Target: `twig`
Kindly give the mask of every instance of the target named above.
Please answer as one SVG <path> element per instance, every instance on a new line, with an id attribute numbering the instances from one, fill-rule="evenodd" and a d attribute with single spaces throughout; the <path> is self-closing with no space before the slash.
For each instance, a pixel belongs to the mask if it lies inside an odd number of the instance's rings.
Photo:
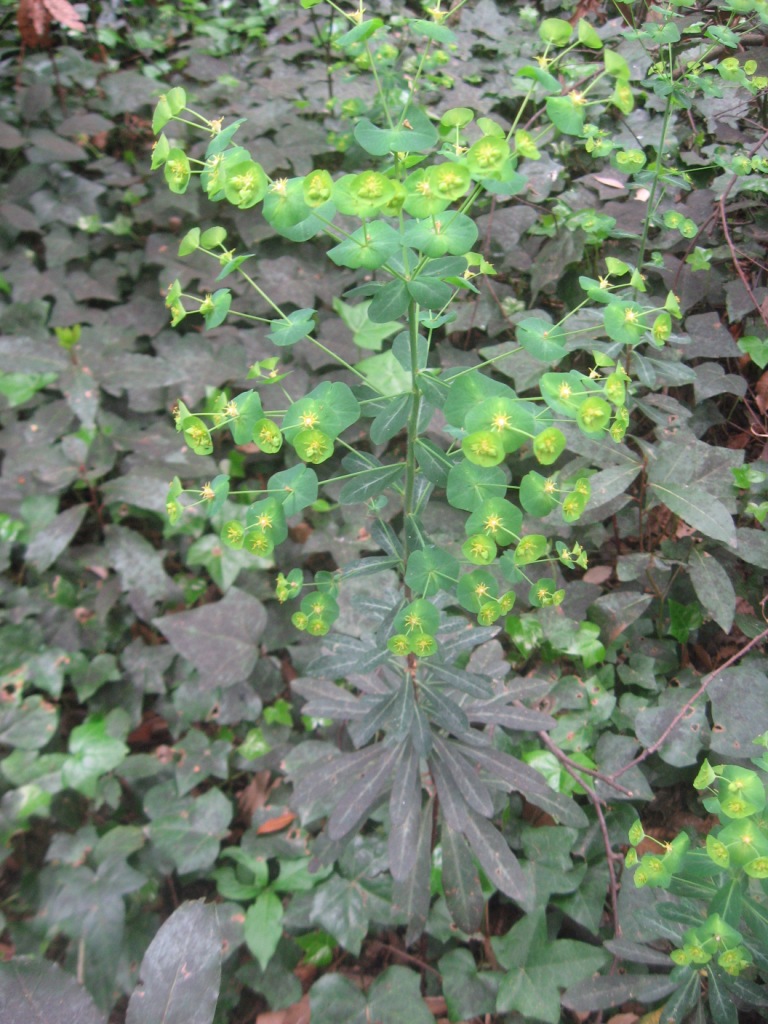
<path id="1" fill-rule="evenodd" d="M 636 795 L 630 790 L 615 782 L 613 778 L 593 769 L 588 768 L 569 758 L 551 739 L 545 732 L 539 732 L 539 737 L 542 742 L 566 768 L 573 768 L 576 772 L 585 774 L 603 783 L 630 798 Z"/>
<path id="2" fill-rule="evenodd" d="M 730 252 L 733 264 L 751 301 L 764 323 L 768 328 L 768 319 L 754 293 L 738 258 L 738 253 L 732 239 L 728 225 L 725 204 L 731 189 L 739 176 L 734 174 L 718 203 L 722 228 L 724 236 Z M 756 154 L 768 138 L 768 129 L 763 134 L 758 142 L 749 153 L 750 157 Z"/>
<path id="3" fill-rule="evenodd" d="M 610 779 L 615 779 L 645 760 L 659 750 L 669 736 L 679 724 L 696 702 L 706 691 L 713 680 L 727 668 L 743 657 L 750 650 L 768 637 L 768 627 L 747 643 L 737 652 L 705 677 L 701 685 L 694 695 L 685 703 L 656 741 L 644 750 L 634 759 L 613 773 Z"/>
<path id="4" fill-rule="evenodd" d="M 596 791 L 586 783 L 579 773 L 585 770 L 581 766 L 572 761 L 554 745 L 545 732 L 539 732 L 538 736 L 547 747 L 558 757 L 566 771 L 583 789 L 595 810 L 604 845 L 609 874 L 609 889 L 611 912 L 615 937 L 621 937 L 621 929 L 618 912 L 618 883 L 615 870 L 613 849 L 602 806 L 603 801 Z"/>

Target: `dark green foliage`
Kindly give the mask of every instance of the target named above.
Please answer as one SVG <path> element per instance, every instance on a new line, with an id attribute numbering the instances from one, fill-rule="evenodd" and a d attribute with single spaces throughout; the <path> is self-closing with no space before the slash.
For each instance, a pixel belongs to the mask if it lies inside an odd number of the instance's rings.
<path id="1" fill-rule="evenodd" d="M 5 1013 L 88 1020 L 230 1022 L 297 1002 L 309 967 L 327 969 L 308 993 L 313 1021 L 432 1020 L 424 995 L 443 997 L 449 1019 L 511 1014 L 558 1022 L 563 1005 L 585 1014 L 634 1000 L 664 1007 L 662 1019 L 732 1021 L 736 1006 L 764 1006 L 764 917 L 742 864 L 703 913 L 713 881 L 692 853 L 667 902 L 619 881 L 611 855 L 650 796 L 692 779 L 705 754 L 731 765 L 758 754 L 767 679 L 762 655 L 767 492 L 756 414 L 765 391 L 764 289 L 760 268 L 765 168 L 761 0 L 712 5 L 662 3 L 633 29 L 611 10 L 571 27 L 570 11 L 486 2 L 463 6 L 454 17 L 373 10 L 347 20 L 320 3 L 273 4 L 139 6 L 91 5 L 88 34 L 60 36 L 54 74 L 48 52 L 19 54 L 13 20 L 3 21 L 0 112 L 0 421 L 3 453 L 0 510 L 0 930 L 15 959 L 1 967 Z M 696 969 L 656 948 L 694 946 L 711 912 L 742 932 L 754 962 Z M 382 928 L 390 945 L 421 943 L 425 972 L 374 960 Z M 338 971 L 344 953 L 367 956 L 377 978 L 360 990 Z M 629 965 L 626 974 L 602 973 L 610 954 Z"/>

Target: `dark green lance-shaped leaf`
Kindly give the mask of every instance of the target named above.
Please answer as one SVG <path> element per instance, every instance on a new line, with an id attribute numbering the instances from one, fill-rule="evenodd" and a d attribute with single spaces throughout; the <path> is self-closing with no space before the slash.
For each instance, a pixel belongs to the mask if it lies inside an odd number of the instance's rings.
<path id="1" fill-rule="evenodd" d="M 0 962 L 0 1016 L 10 1024 L 31 1024 L 36 1021 L 42 1024 L 103 1024 L 104 1016 L 96 1007 L 86 990 L 69 974 L 50 961 L 23 956 L 18 956 L 9 962 Z"/>
<path id="2" fill-rule="evenodd" d="M 647 1005 L 664 998 L 677 989 L 678 983 L 667 975 L 625 975 L 601 976 L 586 978 L 568 987 L 562 998 L 563 1005 L 570 1010 L 581 1013 L 588 1013 L 621 1005 L 629 1001 L 637 1001 Z"/>
<path id="3" fill-rule="evenodd" d="M 399 785 L 398 798 L 395 804 L 398 814 L 398 820 L 391 822 L 388 839 L 388 849 L 390 870 L 394 881 L 405 882 L 413 872 L 418 856 L 418 845 L 421 817 L 421 785 L 417 775 L 414 775 L 405 795 L 401 784 Z M 390 798 L 390 808 L 393 806 L 394 788 Z M 410 750 L 418 763 L 413 747 L 409 745 Z M 396 786 L 401 780 L 396 776 L 394 782 Z"/>
<path id="4" fill-rule="evenodd" d="M 317 312 L 309 307 L 291 312 L 282 320 L 273 320 L 267 336 L 276 346 L 283 347 L 290 346 L 307 337 L 314 328 L 314 318 Z"/>
<path id="5" fill-rule="evenodd" d="M 338 802 L 328 821 L 328 833 L 331 839 L 341 839 L 362 822 L 387 785 L 395 765 L 401 753 L 399 745 L 388 748 L 382 746 L 378 759 L 371 764 L 363 777 L 340 795 Z M 408 680 L 405 685 L 411 685 Z"/>
<path id="6" fill-rule="evenodd" d="M 426 924 L 430 902 L 430 880 L 433 820 L 433 800 L 429 799 L 424 806 L 419 816 L 418 832 L 414 840 L 414 851 L 413 862 L 410 872 L 400 880 L 396 878 L 393 890 L 393 903 L 398 912 L 402 913 L 407 922 L 406 944 L 410 945 L 421 935 Z"/>
<path id="7" fill-rule="evenodd" d="M 440 687 L 434 685 L 425 683 L 421 691 L 421 705 L 432 721 L 441 728 L 457 736 L 461 736 L 467 733 L 469 729 L 468 719 L 457 702 L 446 694 Z"/>
<path id="8" fill-rule="evenodd" d="M 583 810 L 572 800 L 556 792 L 549 787 L 541 774 L 526 764 L 500 751 L 466 747 L 463 751 L 467 757 L 475 760 L 495 779 L 502 782 L 512 790 L 519 792 L 536 806 L 550 814 L 558 821 L 566 825 L 583 828 L 587 822 Z"/>
<path id="9" fill-rule="evenodd" d="M 462 758 L 460 753 L 452 747 L 451 742 L 435 736 L 433 742 L 434 755 L 439 758 L 447 775 L 454 782 L 454 788 L 458 791 L 469 806 L 485 817 L 490 817 L 493 813 L 493 802 L 487 787 L 479 778 L 479 774 L 473 766 Z"/>
<path id="10" fill-rule="evenodd" d="M 516 1010 L 525 1016 L 557 1024 L 561 1018 L 559 990 L 575 984 L 599 970 L 610 959 L 603 949 L 573 940 L 549 940 L 545 914 L 541 909 L 521 919 L 504 937 L 491 940 L 498 960 L 508 972 L 500 984 L 496 1010 L 503 1012 Z"/>
<path id="11" fill-rule="evenodd" d="M 619 495 L 626 494 L 626 502 L 630 501 L 629 486 L 638 474 L 642 468 L 640 464 L 630 463 L 619 466 L 613 466 L 600 471 L 589 478 L 590 488 L 590 497 L 586 507 L 587 511 L 599 508 Z"/>
<path id="12" fill-rule="evenodd" d="M 412 394 L 402 394 L 389 400 L 381 411 L 372 422 L 370 429 L 371 440 L 376 444 L 382 444 L 389 440 L 401 431 L 407 423 L 412 403 Z"/>
<path id="13" fill-rule="evenodd" d="M 304 813 L 305 808 L 310 811 L 314 803 L 322 800 L 345 784 L 349 784 L 350 778 L 360 778 L 367 766 L 378 758 L 379 752 L 376 745 L 354 753 L 339 754 L 336 750 L 323 750 L 322 756 L 315 754 L 311 770 L 307 770 L 305 766 L 297 771 L 298 780 L 294 777 L 293 804 Z M 289 757 L 289 770 L 291 766 Z"/>
<path id="14" fill-rule="evenodd" d="M 254 903 L 248 908 L 245 918 L 244 935 L 246 944 L 261 966 L 262 970 L 266 970 L 268 964 L 274 954 L 282 934 L 283 906 L 279 897 L 270 889 L 259 894 Z"/>
<path id="15" fill-rule="evenodd" d="M 407 743 L 395 772 L 389 806 L 391 821 L 395 824 L 399 824 L 408 818 L 411 813 L 412 806 L 417 803 L 420 811 L 421 803 L 420 797 L 421 789 L 419 781 L 419 757 L 411 745 Z"/>
<path id="16" fill-rule="evenodd" d="M 375 323 L 384 324 L 395 320 L 403 315 L 407 310 L 410 302 L 410 298 L 405 282 L 398 278 L 378 287 L 371 301 L 368 311 L 369 319 Z"/>
<path id="17" fill-rule="evenodd" d="M 727 982 L 727 976 L 724 971 L 715 965 L 709 965 L 707 970 L 708 980 L 708 1001 L 713 1020 L 720 1024 L 738 1024 L 739 1014 Z"/>
<path id="18" fill-rule="evenodd" d="M 423 274 L 405 284 L 409 295 L 424 308 L 432 310 L 440 310 L 450 302 L 453 292 L 453 288 L 438 277 L 427 274 Z"/>
<path id="19" fill-rule="evenodd" d="M 728 574 L 716 558 L 709 552 L 698 547 L 693 547 L 688 566 L 690 578 L 697 596 L 702 606 L 725 633 L 729 633 L 733 623 L 736 604 L 736 597 L 732 582 Z"/>
<path id="20" fill-rule="evenodd" d="M 536 896 L 529 878 L 524 875 L 517 859 L 504 838 L 490 822 L 469 810 L 464 828 L 464 834 L 480 864 L 491 882 L 502 892 L 514 900 L 527 912 L 532 912 L 536 905 Z"/>
<path id="21" fill-rule="evenodd" d="M 552 324 L 540 318 L 526 318 L 516 325 L 516 340 L 523 348 L 538 360 L 548 363 L 557 363 L 565 354 L 565 334 L 561 327 Z"/>
<path id="22" fill-rule="evenodd" d="M 438 132 L 428 116 L 418 108 L 409 108 L 401 119 L 399 126 L 391 129 L 379 128 L 366 118 L 362 118 L 355 127 L 354 134 L 356 140 L 365 151 L 375 156 L 382 156 L 392 153 L 425 152 L 433 147 L 438 140 Z"/>
<path id="23" fill-rule="evenodd" d="M 444 821 L 441 828 L 442 870 L 442 882 L 448 908 L 455 923 L 464 932 L 470 935 L 479 930 L 482 922 L 485 904 L 478 874 L 470 850 L 464 837 L 459 831 L 453 829 Z"/>
<path id="24" fill-rule="evenodd" d="M 492 693 L 492 684 L 488 677 L 462 669 L 436 659 L 429 662 L 429 670 L 430 674 L 445 682 L 449 683 L 460 691 L 471 696 L 482 698 L 488 696 Z"/>
<path id="25" fill-rule="evenodd" d="M 720 541 L 732 547 L 736 547 L 736 533 L 732 516 L 721 502 L 705 490 L 692 484 L 683 483 L 677 484 L 669 482 L 663 484 L 651 482 L 650 486 L 663 503 L 686 523 L 706 536 Z"/>
<path id="26" fill-rule="evenodd" d="M 434 755 L 434 750 L 428 761 L 429 771 L 436 788 L 442 816 L 451 828 L 462 833 L 468 817 L 468 810 L 465 802 L 451 778 L 444 769 L 442 763 Z"/>
<path id="27" fill-rule="evenodd" d="M 154 625 L 164 634 L 174 649 L 196 667 L 202 681 L 209 687 L 228 686 L 247 678 L 259 658 L 258 642 L 266 626 L 266 612 L 261 602 L 245 592 L 232 587 L 220 601 L 187 611 L 168 615 L 153 620 Z"/>
<path id="28" fill-rule="evenodd" d="M 302 714 L 319 718 L 323 717 L 343 719 L 360 718 L 366 713 L 365 707 L 356 695 L 328 680 L 323 679 L 299 677 L 293 680 L 291 686 L 292 691 L 307 699 L 307 703 L 302 707 Z"/>
<path id="29" fill-rule="evenodd" d="M 464 704 L 464 709 L 470 721 L 488 724 L 494 723 L 512 729 L 522 731 L 544 731 L 554 728 L 556 724 L 556 720 L 548 714 L 523 707 L 516 707 L 508 703 L 508 696 L 504 694 L 499 697 L 482 703 Z"/>
<path id="30" fill-rule="evenodd" d="M 677 978 L 678 986 L 675 992 L 662 1008 L 658 1024 L 679 1024 L 696 1005 L 701 997 L 701 981 L 698 970 L 691 966 L 683 969 L 682 975 Z"/>
<path id="31" fill-rule="evenodd" d="M 446 455 L 445 451 L 426 438 L 416 438 L 416 453 L 419 469 L 428 480 L 436 486 L 444 488 L 447 483 L 448 473 L 455 463 L 454 459 Z"/>
<path id="32" fill-rule="evenodd" d="M 130 998 L 125 1024 L 212 1024 L 221 981 L 221 954 L 222 936 L 215 906 L 196 901 L 183 903 L 161 927 L 144 954 L 140 970 L 140 981 Z"/>

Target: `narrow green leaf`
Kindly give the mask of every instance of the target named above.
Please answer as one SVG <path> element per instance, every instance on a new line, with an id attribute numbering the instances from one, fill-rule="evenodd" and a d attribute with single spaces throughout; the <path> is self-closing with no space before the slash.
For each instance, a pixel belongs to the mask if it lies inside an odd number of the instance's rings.
<path id="1" fill-rule="evenodd" d="M 485 905 L 478 874 L 466 841 L 461 833 L 453 829 L 444 820 L 441 829 L 442 869 L 442 882 L 448 908 L 455 923 L 462 931 L 470 935 L 476 932 L 481 926 Z"/>
<path id="2" fill-rule="evenodd" d="M 665 975 L 625 975 L 602 976 L 587 978 L 568 987 L 562 998 L 563 1005 L 574 1012 L 589 1013 L 621 1005 L 629 1001 L 636 1001 L 646 1004 L 655 1002 L 674 992 L 679 983 Z M 668 964 L 670 960 L 665 954 L 665 958 Z"/>
<path id="3" fill-rule="evenodd" d="M 707 536 L 720 541 L 732 547 L 736 547 L 736 532 L 732 516 L 721 502 L 703 489 L 691 484 L 649 483 L 651 487 L 670 510 L 690 526 Z"/>
<path id="4" fill-rule="evenodd" d="M 730 632 L 734 619 L 736 604 L 736 595 L 730 577 L 723 567 L 711 553 L 698 547 L 693 547 L 688 566 L 690 578 L 697 596 L 703 607 L 726 633 Z"/>
<path id="5" fill-rule="evenodd" d="M 393 901 L 395 909 L 404 916 L 407 923 L 406 942 L 409 945 L 418 939 L 422 933 L 427 920 L 430 903 L 430 878 L 432 843 L 433 815 L 433 801 L 429 799 L 418 816 L 418 831 L 413 840 L 413 850 L 412 865 L 409 872 L 399 872 L 403 876 L 395 879 L 393 890 Z M 395 858 L 395 870 L 399 866 Z"/>
<path id="6" fill-rule="evenodd" d="M 283 905 L 280 899 L 274 892 L 268 890 L 261 893 L 247 911 L 245 916 L 244 937 L 249 950 L 257 958 L 262 970 L 266 970 L 282 936 Z"/>
<path id="7" fill-rule="evenodd" d="M 536 905 L 536 895 L 530 884 L 530 877 L 523 874 L 518 861 L 507 842 L 491 823 L 469 810 L 463 832 L 490 881 L 502 892 L 517 902 L 520 907 L 528 913 L 532 912 Z"/>

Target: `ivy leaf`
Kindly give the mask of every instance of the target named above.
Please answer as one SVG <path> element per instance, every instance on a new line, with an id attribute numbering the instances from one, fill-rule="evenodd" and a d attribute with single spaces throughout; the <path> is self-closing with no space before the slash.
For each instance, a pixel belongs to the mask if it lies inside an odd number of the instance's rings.
<path id="1" fill-rule="evenodd" d="M 154 619 L 153 623 L 166 637 L 176 651 L 194 664 L 207 687 L 228 686 L 248 677 L 259 657 L 258 642 L 266 626 L 266 612 L 260 601 L 243 591 L 233 588 L 218 602 L 176 614 L 171 614 Z"/>
<path id="2" fill-rule="evenodd" d="M 372 320 L 369 315 L 371 300 L 367 300 L 353 306 L 335 297 L 332 304 L 334 310 L 353 334 L 353 341 L 359 347 L 375 351 L 380 351 L 384 340 L 402 329 L 402 324 L 396 320 L 379 323 Z"/>
<path id="3" fill-rule="evenodd" d="M 144 954 L 140 970 L 141 980 L 130 997 L 125 1024 L 211 1024 L 215 1012 L 221 978 L 221 958 L 222 936 L 215 906 L 199 902 L 184 902 L 160 928 Z"/>
<path id="4" fill-rule="evenodd" d="M 1 1009 L 7 1022 L 50 1021 L 59 1024 L 103 1024 L 104 1016 L 96 1007 L 87 992 L 73 977 L 48 960 L 22 956 L 18 956 L 9 962 L 0 963 L 0 989 L 2 993 Z"/>
<path id="5" fill-rule="evenodd" d="M 601 949 L 575 940 L 552 940 L 548 937 L 545 913 L 542 909 L 528 915 L 511 928 L 505 936 L 491 939 L 492 946 L 499 962 L 508 972 L 500 983 L 496 1009 L 500 1012 L 517 1011 L 525 1017 L 557 1024 L 561 1018 L 559 991 L 592 975 L 607 963 L 609 955 Z"/>
<path id="6" fill-rule="evenodd" d="M 172 863 L 181 874 L 207 870 L 211 868 L 219 854 L 220 842 L 227 834 L 232 815 L 232 808 L 229 802 L 219 790 L 211 789 L 199 797 L 179 800 L 173 810 L 155 817 L 148 828 L 152 844 Z"/>
<path id="7" fill-rule="evenodd" d="M 453 949 L 441 958 L 438 963 L 443 979 L 443 989 L 450 1021 L 462 1021 L 494 1013 L 500 977 L 499 972 L 479 971 L 475 959 L 469 949 Z"/>
<path id="8" fill-rule="evenodd" d="M 124 760 L 129 751 L 128 745 L 112 734 L 120 728 L 113 711 L 106 719 L 103 715 L 92 715 L 83 723 L 73 729 L 69 739 L 70 756 L 62 767 L 62 781 L 64 785 L 73 788 L 89 797 L 94 797 L 99 778 L 118 767 Z M 127 728 L 118 730 L 125 734 Z"/>

